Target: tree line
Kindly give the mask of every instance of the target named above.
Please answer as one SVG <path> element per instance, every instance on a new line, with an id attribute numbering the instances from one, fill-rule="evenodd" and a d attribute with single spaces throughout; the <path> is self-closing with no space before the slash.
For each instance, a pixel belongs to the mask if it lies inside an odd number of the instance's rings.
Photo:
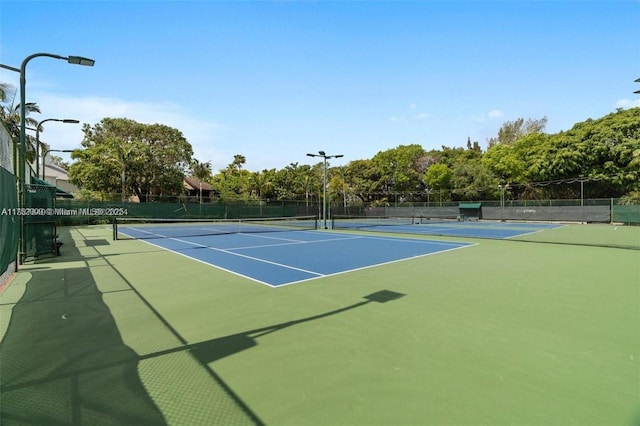
<path id="1" fill-rule="evenodd" d="M 401 202 L 493 200 L 504 196 L 510 199 L 548 199 L 609 198 L 640 199 L 640 108 L 620 109 L 603 117 L 578 123 L 568 130 L 553 134 L 545 133 L 547 118 L 508 121 L 503 124 L 494 138 L 489 139 L 485 150 L 469 138 L 465 147 L 442 146 L 438 149 L 426 150 L 419 144 L 401 145 L 378 153 L 369 159 L 355 159 L 341 167 L 327 166 L 328 201 L 355 204 L 379 204 Z M 213 186 L 213 197 L 207 202 L 300 201 L 310 203 L 322 201 L 325 163 L 307 164 L 291 163 L 283 168 L 252 172 L 245 169 L 246 157 L 238 153 L 225 168 L 213 172 L 210 163 L 203 163 L 194 158 L 192 147 L 179 130 L 160 124 L 144 124 L 125 118 L 106 118 L 94 125 L 84 124 L 82 147 L 72 153 L 72 165 L 62 164 L 68 169 L 71 181 L 80 188 L 80 198 L 113 199 L 116 193 L 123 201 L 134 195 L 142 202 L 168 200 L 184 194 L 184 177 L 193 176 Z M 0 117 L 12 134 L 17 137 L 17 107 L 4 103 L 0 112 Z M 40 113 L 36 104 L 30 104 L 27 112 Z M 30 117 L 28 123 L 38 126 L 37 122 Z M 34 138 L 27 138 L 27 143 L 32 146 Z"/>
<path id="2" fill-rule="evenodd" d="M 332 202 L 379 204 L 400 201 L 454 201 L 499 199 L 502 194 L 511 199 L 558 199 L 579 198 L 581 187 L 585 198 L 640 198 L 640 108 L 630 108 L 575 124 L 571 129 L 554 134 L 544 133 L 547 119 L 520 119 L 504 123 L 495 138 L 489 139 L 484 152 L 478 142 L 468 139 L 466 147 L 447 147 L 428 151 L 418 144 L 402 145 L 377 153 L 373 158 L 353 160 L 343 167 L 327 167 L 327 193 Z M 124 119 L 107 118 L 94 126 L 84 125 L 83 149 L 73 152 L 74 162 L 69 169 L 72 182 L 82 188 L 100 194 L 123 193 L 137 195 L 142 202 L 151 196 L 155 199 L 177 195 L 183 191 L 182 179 L 188 175 L 210 184 L 214 191 L 214 202 L 235 202 L 293 200 L 311 203 L 321 200 L 324 168 L 323 162 L 312 164 L 292 163 L 281 169 L 267 169 L 256 172 L 245 170 L 246 156 L 237 154 L 226 168 L 213 172 L 209 163 L 202 163 L 194 159 L 190 145 L 178 130 L 161 125 L 147 125 Z"/>

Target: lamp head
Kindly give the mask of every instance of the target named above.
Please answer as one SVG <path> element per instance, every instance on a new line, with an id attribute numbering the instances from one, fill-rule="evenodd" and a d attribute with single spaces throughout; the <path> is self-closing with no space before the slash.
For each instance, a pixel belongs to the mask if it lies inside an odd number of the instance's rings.
<path id="1" fill-rule="evenodd" d="M 94 66 L 95 62 L 95 60 L 88 58 L 77 56 L 69 56 L 67 59 L 68 63 L 86 66 Z"/>
<path id="2" fill-rule="evenodd" d="M 319 151 L 319 153 L 321 156 L 325 156 L 326 155 L 324 151 Z"/>

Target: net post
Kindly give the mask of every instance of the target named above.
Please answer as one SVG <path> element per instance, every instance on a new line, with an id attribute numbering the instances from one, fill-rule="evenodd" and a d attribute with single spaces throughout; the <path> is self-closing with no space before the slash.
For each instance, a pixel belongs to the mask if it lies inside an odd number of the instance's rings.
<path id="1" fill-rule="evenodd" d="M 113 229 L 113 236 L 112 236 L 114 241 L 117 240 L 117 217 L 115 216 L 113 216 L 112 231 Z"/>

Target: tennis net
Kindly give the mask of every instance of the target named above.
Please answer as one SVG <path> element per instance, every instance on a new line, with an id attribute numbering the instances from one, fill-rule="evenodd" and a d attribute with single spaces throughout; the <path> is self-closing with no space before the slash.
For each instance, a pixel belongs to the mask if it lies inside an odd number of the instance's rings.
<path id="1" fill-rule="evenodd" d="M 426 217 L 421 215 L 413 216 L 358 216 L 334 215 L 332 219 L 332 229 L 356 229 L 380 227 L 391 226 L 407 226 L 421 224 L 431 224 L 455 221 L 460 221 L 460 217 L 454 216 Z"/>
<path id="2" fill-rule="evenodd" d="M 231 219 L 169 219 L 147 218 L 116 217 L 113 222 L 113 240 L 132 239 L 176 238 L 244 233 L 260 233 L 284 231 L 312 230 L 317 228 L 317 216 L 297 216 L 295 217 L 261 218 Z"/>
<path id="3" fill-rule="evenodd" d="M 332 218 L 331 225 L 332 229 L 357 229 L 370 227 L 389 226 L 408 226 L 419 222 L 419 218 L 412 216 L 403 217 L 399 216 L 358 216 L 334 215 Z"/>

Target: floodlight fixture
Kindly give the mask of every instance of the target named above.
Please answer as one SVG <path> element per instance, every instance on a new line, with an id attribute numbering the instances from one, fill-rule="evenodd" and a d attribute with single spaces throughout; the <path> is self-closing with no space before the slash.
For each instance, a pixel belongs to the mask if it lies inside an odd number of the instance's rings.
<path id="1" fill-rule="evenodd" d="M 70 56 L 66 58 L 69 64 L 75 64 L 85 66 L 94 66 L 95 62 L 95 60 L 88 58 L 77 56 Z"/>

